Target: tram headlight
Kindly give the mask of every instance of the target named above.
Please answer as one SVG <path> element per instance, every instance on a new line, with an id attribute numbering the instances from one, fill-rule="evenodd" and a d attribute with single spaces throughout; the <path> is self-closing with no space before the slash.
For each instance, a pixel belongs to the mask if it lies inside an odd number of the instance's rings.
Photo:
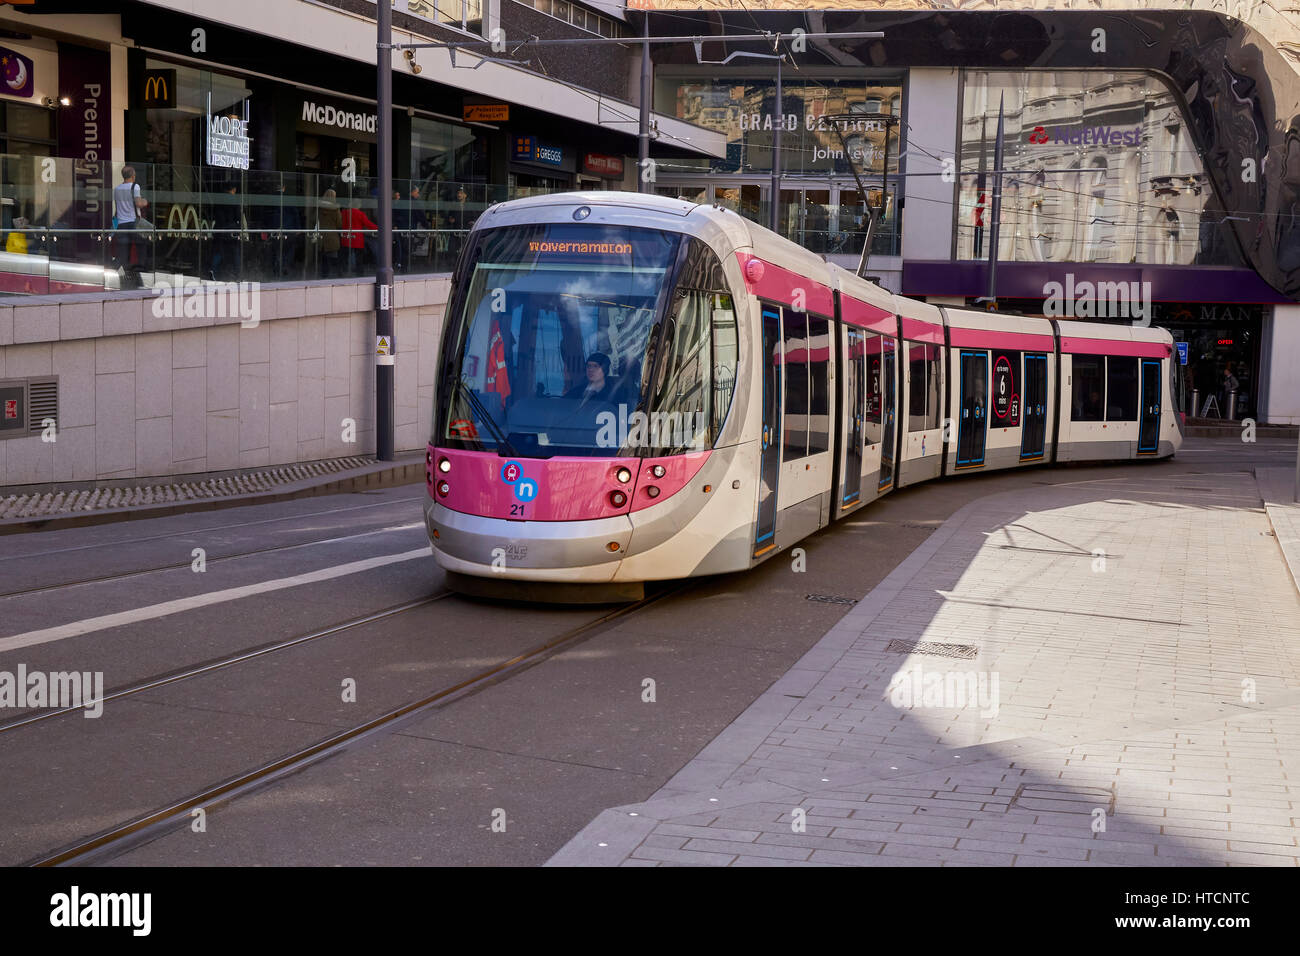
<path id="1" fill-rule="evenodd" d="M 632 480 L 632 472 L 626 468 L 620 468 L 618 471 L 614 472 L 614 477 L 625 484 Z"/>
<path id="2" fill-rule="evenodd" d="M 451 466 L 450 460 L 445 457 L 441 457 L 438 462 L 438 470 L 442 473 L 449 473 Z"/>
<path id="3" fill-rule="evenodd" d="M 626 504 L 627 500 L 627 496 L 622 490 L 615 490 L 609 494 L 609 501 L 613 507 L 620 508 Z"/>
<path id="4" fill-rule="evenodd" d="M 662 478 L 666 473 L 666 468 L 661 465 L 656 465 L 651 468 L 651 473 L 654 478 Z"/>
<path id="5" fill-rule="evenodd" d="M 437 491 L 440 496 L 445 497 L 449 492 L 450 488 L 449 483 L 445 480 L 440 480 L 437 485 Z"/>
<path id="6" fill-rule="evenodd" d="M 657 486 L 651 485 L 646 487 L 646 493 L 651 499 L 656 498 L 660 495 L 660 490 Z"/>

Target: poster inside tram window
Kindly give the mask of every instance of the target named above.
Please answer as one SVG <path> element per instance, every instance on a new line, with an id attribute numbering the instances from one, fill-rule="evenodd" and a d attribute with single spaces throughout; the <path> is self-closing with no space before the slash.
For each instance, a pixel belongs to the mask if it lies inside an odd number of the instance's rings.
<path id="1" fill-rule="evenodd" d="M 992 354 L 993 364 L 990 427 L 1011 427 L 1020 425 L 1021 414 L 1020 377 L 1019 373 L 1021 358 L 1020 352 L 995 350 Z"/>

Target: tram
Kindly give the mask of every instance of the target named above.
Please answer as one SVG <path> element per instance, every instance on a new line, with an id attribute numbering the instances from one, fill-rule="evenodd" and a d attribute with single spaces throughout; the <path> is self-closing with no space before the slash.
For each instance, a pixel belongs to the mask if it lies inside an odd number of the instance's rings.
<path id="1" fill-rule="evenodd" d="M 745 570 L 893 490 L 937 477 L 1065 462 L 1171 458 L 1182 442 L 1183 422 L 1174 405 L 1176 362 L 1167 330 L 1003 315 L 933 305 L 894 295 L 726 209 L 656 195 L 580 191 L 521 199 L 490 207 L 477 221 L 458 259 L 443 330 L 426 471 L 425 519 L 433 553 L 458 591 L 567 599 L 600 584 L 602 595 L 636 600 L 645 582 Z"/>

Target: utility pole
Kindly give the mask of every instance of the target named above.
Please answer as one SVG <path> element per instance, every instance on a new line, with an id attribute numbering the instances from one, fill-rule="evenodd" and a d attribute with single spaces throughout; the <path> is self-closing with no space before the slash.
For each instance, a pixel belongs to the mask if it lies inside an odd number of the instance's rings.
<path id="1" fill-rule="evenodd" d="M 395 413 L 394 382 L 396 349 L 393 314 L 393 226 L 392 189 L 393 140 L 392 117 L 392 21 L 391 0 L 379 0 L 377 24 L 377 118 L 378 132 L 377 159 L 379 168 L 377 277 L 375 285 L 376 299 L 375 393 L 376 397 L 376 458 L 381 461 L 394 461 L 395 438 L 394 429 Z"/>
<path id="2" fill-rule="evenodd" d="M 783 54 L 779 53 L 779 38 L 774 47 L 777 51 L 776 59 L 775 118 L 772 158 L 771 193 L 769 215 L 769 229 L 779 234 L 778 221 L 781 173 L 782 132 L 784 125 L 782 73 Z"/>
<path id="3" fill-rule="evenodd" d="M 1000 96 L 998 120 L 994 154 L 994 183 L 991 210 L 990 235 L 990 244 L 988 262 L 988 292 L 985 304 L 987 310 L 996 311 L 996 275 L 1000 229 L 1000 218 L 1002 187 L 1002 177 L 1004 150 L 1004 96 Z"/>
<path id="4" fill-rule="evenodd" d="M 643 37 L 641 57 L 641 68 L 638 141 L 638 192 L 647 193 L 653 191 L 648 172 L 649 166 L 649 126 L 651 71 L 650 48 L 650 0 L 643 0 Z"/>

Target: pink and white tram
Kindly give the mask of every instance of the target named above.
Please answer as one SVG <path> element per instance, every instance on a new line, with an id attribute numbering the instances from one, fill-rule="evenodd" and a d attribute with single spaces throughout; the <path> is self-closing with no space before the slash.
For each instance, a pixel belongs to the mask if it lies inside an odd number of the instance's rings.
<path id="1" fill-rule="evenodd" d="M 426 524 L 435 556 L 457 590 L 570 600 L 589 594 L 636 599 L 645 581 L 745 570 L 894 489 L 941 476 L 1066 461 L 1172 457 L 1182 441 L 1182 421 L 1174 406 L 1173 340 L 1166 330 L 1009 316 L 935 306 L 894 295 L 727 210 L 660 196 L 597 191 L 549 195 L 494 205 L 477 220 L 457 263 L 444 329 L 427 469 Z"/>

